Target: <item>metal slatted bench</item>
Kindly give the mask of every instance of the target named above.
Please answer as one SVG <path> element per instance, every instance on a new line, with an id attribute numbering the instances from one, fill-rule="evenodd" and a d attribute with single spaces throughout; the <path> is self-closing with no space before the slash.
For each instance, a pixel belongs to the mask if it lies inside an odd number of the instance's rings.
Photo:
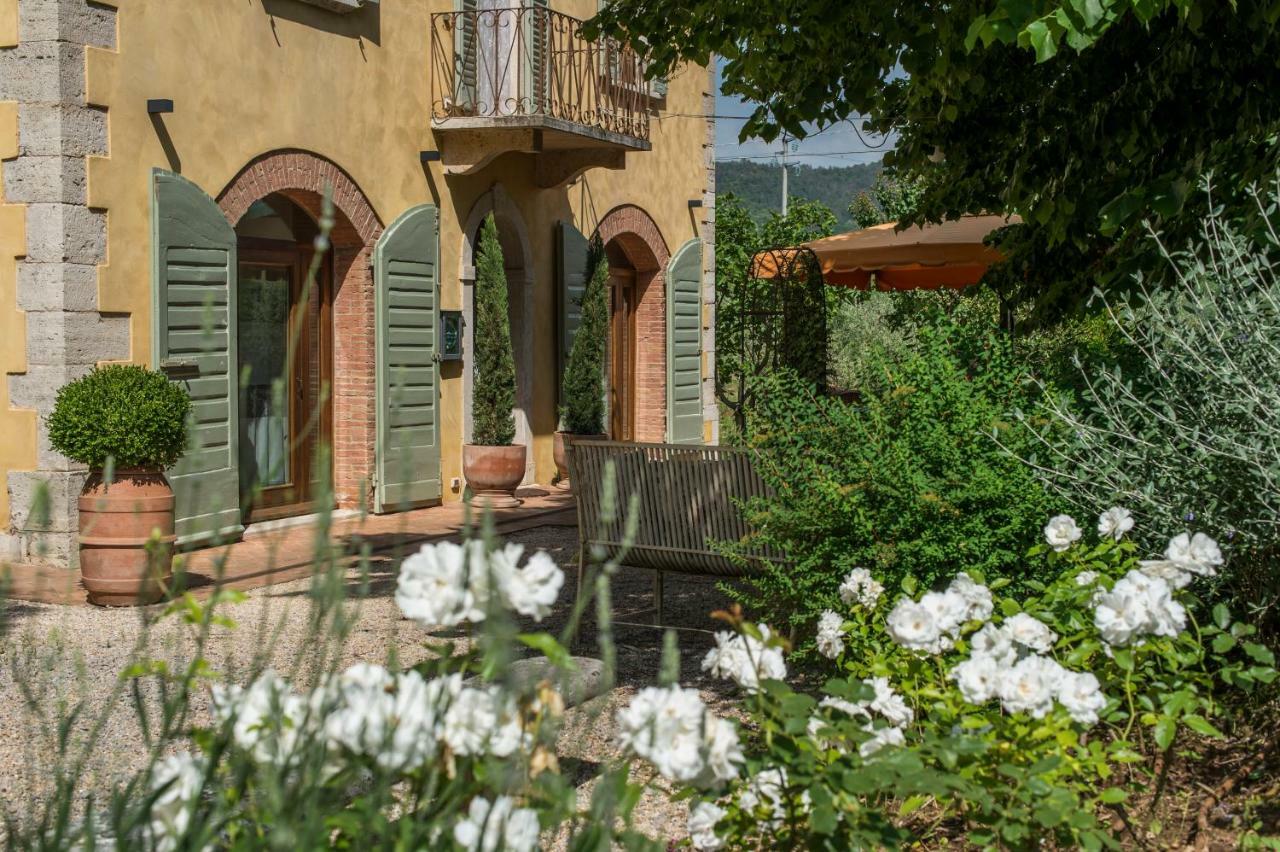
<path id="1" fill-rule="evenodd" d="M 621 565 L 655 571 L 655 624 L 662 624 L 663 577 L 666 572 L 731 578 L 752 573 L 767 563 L 785 563 L 785 555 L 761 545 L 747 552 L 741 560 L 729 558 L 714 547 L 715 542 L 741 542 L 753 532 L 738 507 L 738 501 L 768 494 L 769 489 L 754 469 L 749 450 L 729 447 L 586 440 L 569 443 L 565 451 L 577 504 L 579 535 L 578 589 L 581 593 L 585 555 L 595 548 L 611 559 L 622 553 L 628 503 L 635 494 L 637 498 L 636 540 L 627 547 Z M 607 525 L 601 518 L 601 503 L 606 467 L 612 462 L 619 517 Z"/>

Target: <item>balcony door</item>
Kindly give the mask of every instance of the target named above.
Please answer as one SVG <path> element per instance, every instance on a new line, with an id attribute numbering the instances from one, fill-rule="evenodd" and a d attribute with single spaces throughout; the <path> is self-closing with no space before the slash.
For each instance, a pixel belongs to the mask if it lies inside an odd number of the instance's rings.
<path id="1" fill-rule="evenodd" d="M 248 520 L 257 521 L 315 511 L 320 475 L 318 450 L 330 443 L 331 421 L 327 389 L 331 381 L 331 274 L 328 256 L 322 260 L 315 281 L 308 285 L 307 278 L 313 254 L 314 224 L 306 213 L 281 196 L 271 196 L 255 204 L 237 227 L 239 259 L 237 313 L 238 373 L 240 377 L 239 424 L 239 459 L 242 505 Z"/>
<path id="2" fill-rule="evenodd" d="M 464 13 L 457 29 L 460 40 L 457 102 L 482 118 L 544 113 L 547 82 L 545 71 L 548 35 L 547 0 L 461 0 L 460 11 Z"/>

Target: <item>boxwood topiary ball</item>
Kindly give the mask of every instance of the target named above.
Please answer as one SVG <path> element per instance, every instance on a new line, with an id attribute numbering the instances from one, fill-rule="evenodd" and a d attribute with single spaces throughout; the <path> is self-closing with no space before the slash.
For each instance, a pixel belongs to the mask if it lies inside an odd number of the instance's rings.
<path id="1" fill-rule="evenodd" d="M 51 444 L 58 452 L 93 469 L 102 469 L 111 458 L 116 468 L 167 468 L 173 465 L 185 449 L 190 398 L 184 389 L 168 380 L 163 374 L 135 365 L 110 365 L 93 369 L 89 374 L 60 388 L 52 412 L 46 420 Z"/>

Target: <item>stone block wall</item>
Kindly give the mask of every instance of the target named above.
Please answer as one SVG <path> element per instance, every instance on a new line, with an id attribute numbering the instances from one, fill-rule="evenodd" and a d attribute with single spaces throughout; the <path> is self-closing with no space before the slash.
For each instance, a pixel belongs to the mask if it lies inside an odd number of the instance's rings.
<path id="1" fill-rule="evenodd" d="M 6 202 L 25 205 L 26 252 L 16 269 L 16 308 L 25 314 L 25 368 L 6 375 L 10 407 L 34 411 L 41 419 L 50 412 L 58 387 L 88 372 L 98 362 L 129 359 L 128 317 L 103 315 L 98 309 L 97 267 L 106 261 L 107 213 L 87 206 L 86 157 L 107 155 L 107 115 L 104 107 L 87 103 L 85 93 L 85 47 L 116 48 L 115 9 L 81 0 L 17 0 L 17 44 L 0 48 L 0 100 L 17 103 L 19 145 L 16 157 L 3 164 L 3 191 Z M 75 558 L 76 502 L 85 471 L 52 450 L 42 426 L 37 432 L 35 469 L 10 471 L 6 481 L 10 517 L 0 519 L 0 534 L 11 559 L 72 564 Z M 33 518 L 31 508 L 47 488 L 48 512 Z"/>

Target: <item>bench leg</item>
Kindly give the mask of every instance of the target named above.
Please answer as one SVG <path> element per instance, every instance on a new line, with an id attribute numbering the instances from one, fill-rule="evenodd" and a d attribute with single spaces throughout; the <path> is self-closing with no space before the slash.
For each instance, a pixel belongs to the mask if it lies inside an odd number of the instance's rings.
<path id="1" fill-rule="evenodd" d="M 664 614 L 663 609 L 663 591 L 664 571 L 655 571 L 654 593 L 655 603 L 655 619 L 654 624 L 662 627 Z"/>
<path id="2" fill-rule="evenodd" d="M 581 599 L 583 592 L 584 570 L 584 555 L 585 549 L 580 543 L 577 565 L 577 570 L 575 608 Z M 580 639 L 581 619 L 586 614 L 584 608 L 578 621 L 573 628 L 571 640 L 574 645 L 578 644 Z"/>

